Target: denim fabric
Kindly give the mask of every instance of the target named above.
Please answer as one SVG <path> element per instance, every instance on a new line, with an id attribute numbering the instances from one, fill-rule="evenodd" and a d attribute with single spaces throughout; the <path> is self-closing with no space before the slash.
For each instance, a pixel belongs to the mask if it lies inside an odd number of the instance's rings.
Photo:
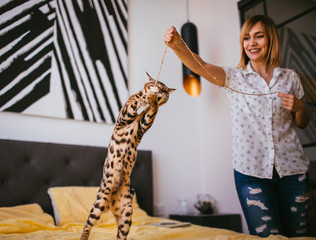
<path id="1" fill-rule="evenodd" d="M 240 173 L 234 170 L 235 182 L 238 195 L 246 220 L 250 234 L 262 237 L 267 237 L 271 234 L 280 234 L 289 237 L 297 237 L 304 236 L 306 232 L 307 211 L 309 195 L 309 188 L 308 173 L 282 177 L 281 179 L 275 170 L 272 179 L 264 179 L 248 176 Z"/>

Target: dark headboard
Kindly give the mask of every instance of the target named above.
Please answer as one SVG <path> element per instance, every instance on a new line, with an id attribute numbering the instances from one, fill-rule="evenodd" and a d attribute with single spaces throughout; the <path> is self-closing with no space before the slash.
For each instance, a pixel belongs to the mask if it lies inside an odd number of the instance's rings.
<path id="1" fill-rule="evenodd" d="M 32 203 L 39 203 L 46 213 L 53 215 L 50 199 L 47 193 L 48 188 L 55 186 L 99 186 L 101 180 L 104 161 L 107 152 L 107 148 L 99 147 L 61 144 L 34 142 L 7 140 L 0 140 L 0 207 L 18 205 Z M 139 150 L 136 163 L 132 172 L 131 181 L 136 193 L 139 205 L 144 210 L 150 215 L 153 215 L 153 198 L 152 165 L 152 156 L 151 151 Z"/>

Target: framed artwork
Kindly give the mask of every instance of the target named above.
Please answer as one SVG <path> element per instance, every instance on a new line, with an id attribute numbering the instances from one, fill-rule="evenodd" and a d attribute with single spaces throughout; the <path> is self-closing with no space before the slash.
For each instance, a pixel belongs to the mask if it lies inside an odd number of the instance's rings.
<path id="1" fill-rule="evenodd" d="M 30 0 L 26 1 L 16 0 L 1 0 L 0 8 L 0 111 L 6 111 L 34 115 L 97 122 L 114 123 L 122 106 L 128 98 L 127 63 L 127 52 L 128 34 L 127 27 L 128 13 L 127 0 Z"/>

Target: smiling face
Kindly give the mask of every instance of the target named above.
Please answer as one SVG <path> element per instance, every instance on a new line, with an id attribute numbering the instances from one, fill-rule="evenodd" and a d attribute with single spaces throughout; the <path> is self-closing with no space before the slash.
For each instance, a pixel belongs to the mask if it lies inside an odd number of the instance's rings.
<path id="1" fill-rule="evenodd" d="M 244 71 L 249 61 L 253 63 L 265 64 L 267 69 L 271 70 L 279 66 L 280 61 L 281 57 L 281 50 L 280 43 L 277 30 L 275 25 L 272 19 L 266 16 L 262 15 L 254 15 L 246 20 L 243 25 L 240 32 L 240 44 L 241 56 L 240 61 L 237 67 L 241 67 Z"/>
<path id="2" fill-rule="evenodd" d="M 253 62 L 259 63 L 263 63 L 265 64 L 267 56 L 268 48 L 268 39 L 264 28 L 261 22 L 257 22 L 250 30 L 249 33 L 245 34 L 243 40 L 243 47 L 246 54 L 252 63 Z"/>

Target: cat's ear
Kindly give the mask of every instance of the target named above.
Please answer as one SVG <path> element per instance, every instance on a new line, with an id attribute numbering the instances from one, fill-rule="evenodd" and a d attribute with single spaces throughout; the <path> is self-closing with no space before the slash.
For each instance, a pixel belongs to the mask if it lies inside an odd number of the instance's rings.
<path id="1" fill-rule="evenodd" d="M 146 72 L 147 77 L 148 75 L 149 81 L 157 81 L 154 79 Z"/>

